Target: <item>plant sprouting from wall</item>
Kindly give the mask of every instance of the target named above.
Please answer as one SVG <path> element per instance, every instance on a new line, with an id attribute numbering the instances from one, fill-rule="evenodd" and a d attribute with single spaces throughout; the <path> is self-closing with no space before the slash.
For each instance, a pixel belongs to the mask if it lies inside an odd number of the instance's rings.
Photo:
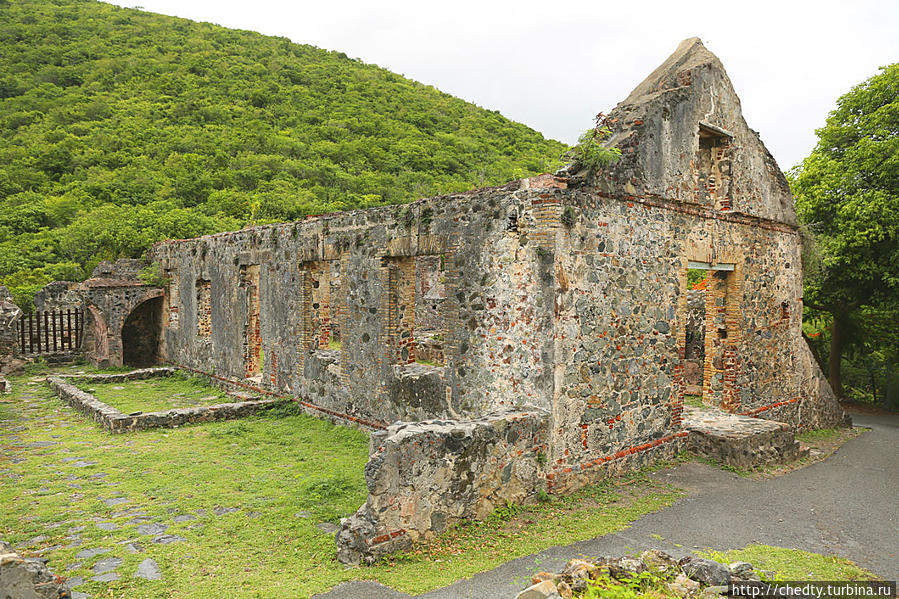
<path id="1" fill-rule="evenodd" d="M 570 205 L 565 207 L 562 213 L 561 218 L 561 222 L 567 229 L 571 229 L 575 224 L 577 215 L 575 209 Z"/>
<path id="2" fill-rule="evenodd" d="M 140 271 L 137 275 L 139 280 L 146 285 L 153 287 L 162 288 L 167 287 L 170 281 L 164 274 L 160 265 L 158 262 L 154 262 Z"/>
<path id="3" fill-rule="evenodd" d="M 596 172 L 619 158 L 621 154 L 620 149 L 613 147 L 607 147 L 603 144 L 609 137 L 611 133 L 607 120 L 607 116 L 600 112 L 595 118 L 595 126 L 581 135 L 576 145 L 566 152 L 565 157 L 580 168 L 584 168 L 592 172 Z"/>

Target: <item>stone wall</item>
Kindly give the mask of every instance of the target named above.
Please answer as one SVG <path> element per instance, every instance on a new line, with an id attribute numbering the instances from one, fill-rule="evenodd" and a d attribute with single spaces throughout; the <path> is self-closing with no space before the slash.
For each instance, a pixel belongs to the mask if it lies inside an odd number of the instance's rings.
<path id="1" fill-rule="evenodd" d="M 259 345 L 263 357 L 261 385 L 275 392 L 300 396 L 327 409 L 380 422 L 473 416 L 519 402 L 549 407 L 551 396 L 552 311 L 542 309 L 551 303 L 553 281 L 548 263 L 537 254 L 538 242 L 528 236 L 542 229 L 531 202 L 541 196 L 540 188 L 525 189 L 517 182 L 503 187 L 420 201 L 410 205 L 315 217 L 299 223 L 272 226 L 155 245 L 151 259 L 160 262 L 172 278 L 167 303 L 178 297 L 178 321 L 163 318 L 162 353 L 173 363 L 239 380 L 247 379 L 248 296 L 239 273 L 253 266 L 258 272 Z M 196 281 L 210 281 L 210 335 L 197 336 Z M 432 278 L 424 276 L 416 258 L 425 256 L 444 265 L 438 281 L 444 288 L 435 299 Z M 340 261 L 339 288 L 324 282 L 324 264 Z M 341 346 L 328 348 L 327 320 L 337 320 Z M 429 312 L 416 313 L 422 299 L 432 304 Z M 519 224 L 513 232 L 506 227 L 513 215 Z M 418 357 L 419 334 L 423 334 L 422 355 Z M 415 364 L 416 357 L 433 363 Z"/>
<path id="2" fill-rule="evenodd" d="M 738 99 L 719 61 L 696 40 L 689 40 L 608 116 L 612 144 L 622 151 L 621 160 L 597 173 L 570 166 L 558 175 L 544 175 L 490 188 L 394 206 L 312 217 L 306 220 L 154 245 L 150 253 L 171 279 L 166 295 L 167 317 L 162 319 L 161 354 L 174 364 L 293 397 L 323 412 L 381 427 L 393 421 L 449 420 L 482 431 L 481 419 L 505 409 L 546 412 L 545 462 L 538 477 L 549 492 L 561 492 L 674 453 L 684 447 L 683 412 L 688 313 L 687 270 L 696 263 L 713 272 L 705 298 L 702 385 L 705 402 L 730 412 L 778 420 L 799 428 L 840 423 L 843 415 L 801 337 L 802 281 L 799 240 L 788 186 L 776 163 L 742 117 Z M 380 508 L 379 490 L 360 513 L 348 546 L 389 535 L 389 546 L 401 545 L 441 526 Z M 376 451 L 369 466 L 389 478 L 393 504 L 456 506 L 433 512 L 468 518 L 455 508 L 474 505 L 471 496 L 438 499 L 443 492 L 411 484 L 417 470 L 380 467 Z M 420 467 L 438 467 L 449 448 L 438 434 L 434 452 L 421 457 Z M 472 491 L 492 493 L 490 467 L 485 478 L 472 479 Z M 434 434 L 429 428 L 395 430 L 398 440 Z M 473 474 L 446 471 L 456 489 Z M 329 344 L 336 322 L 341 344 Z"/>
<path id="3" fill-rule="evenodd" d="M 705 350 L 704 346 L 705 338 L 705 318 L 706 304 L 705 291 L 692 289 L 687 292 L 687 308 L 685 326 L 685 337 L 684 380 L 687 390 L 695 392 L 697 387 L 700 393 L 702 388 Z"/>
<path id="4" fill-rule="evenodd" d="M 19 344 L 17 337 L 17 323 L 22 316 L 22 311 L 13 301 L 11 294 L 5 286 L 0 285 L 0 376 L 20 369 L 23 364 L 22 360 L 18 358 Z"/>
<path id="5" fill-rule="evenodd" d="M 703 410 L 688 406 L 685 410 L 685 427 L 688 432 L 688 450 L 696 455 L 714 460 L 721 464 L 748 470 L 775 463 L 787 463 L 798 459 L 801 455 L 800 444 L 795 440 L 792 427 L 785 423 L 725 413 L 717 410 Z"/>
<path id="6" fill-rule="evenodd" d="M 549 423 L 548 412 L 538 409 L 523 411 L 504 409 L 475 420 L 459 421 L 428 421 L 392 425 L 385 431 L 372 434 L 372 452 L 364 473 L 370 494 L 367 502 L 354 516 L 342 520 L 337 536 L 338 558 L 345 563 L 358 564 L 398 550 L 442 532 L 449 526 L 462 520 L 484 518 L 507 503 L 521 503 L 535 500 L 537 492 L 546 488 L 545 469 Z"/>
<path id="7" fill-rule="evenodd" d="M 148 265 L 145 261 L 121 258 L 114 263 L 102 262 L 95 268 L 90 278 L 76 287 L 85 307 L 85 325 L 83 347 L 86 357 L 95 365 L 103 367 L 122 366 L 125 362 L 125 354 L 147 356 L 149 360 L 137 360 L 142 363 L 161 356 L 163 347 L 155 341 L 147 345 L 147 340 L 137 338 L 123 339 L 122 332 L 132 314 L 146 302 L 155 300 L 164 296 L 164 290 L 144 284 L 138 277 L 138 273 Z M 158 321 L 171 319 L 171 298 L 159 305 L 154 305 L 150 319 L 154 328 L 161 326 Z M 133 348 L 124 347 L 129 342 L 143 347 Z M 151 330 L 148 335 L 158 337 L 159 330 Z"/>
<path id="8" fill-rule="evenodd" d="M 38 560 L 24 558 L 17 553 L 9 543 L 0 540 L 0 598 L 9 599 L 71 599 L 71 593 L 64 587 L 64 579 L 57 576 L 48 569 L 45 564 Z"/>
<path id="9" fill-rule="evenodd" d="M 35 294 L 34 302 L 36 311 L 51 311 L 84 310 L 84 298 L 80 292 L 78 283 L 63 281 L 56 281 L 47 284 Z"/>
<path id="10" fill-rule="evenodd" d="M 283 400 L 275 399 L 257 399 L 206 406 L 191 407 L 157 412 L 124 414 L 115 408 L 97 399 L 94 395 L 78 388 L 72 381 L 95 382 L 121 382 L 161 376 L 169 376 L 177 370 L 173 368 L 152 368 L 114 375 L 61 375 L 48 377 L 47 382 L 61 400 L 100 424 L 112 433 L 123 433 L 156 428 L 168 428 L 197 423 L 240 418 L 272 407 Z"/>

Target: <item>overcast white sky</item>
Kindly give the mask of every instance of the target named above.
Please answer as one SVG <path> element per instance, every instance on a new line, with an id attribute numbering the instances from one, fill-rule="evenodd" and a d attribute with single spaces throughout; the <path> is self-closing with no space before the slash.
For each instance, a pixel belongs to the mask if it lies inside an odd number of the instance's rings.
<path id="1" fill-rule="evenodd" d="M 823 125 L 837 98 L 854 85 L 877 73 L 877 68 L 899 60 L 899 3 L 895 0 L 664 1 L 646 0 L 544 2 L 473 0 L 369 0 L 250 0 L 119 0 L 113 3 L 273 35 L 335 51 L 376 64 L 527 124 L 548 137 L 572 144 L 598 111 L 608 112 L 675 49 L 680 40 L 697 35 L 722 60 L 743 103 L 744 114 L 785 170 L 804 159 L 816 142 L 814 130 Z"/>

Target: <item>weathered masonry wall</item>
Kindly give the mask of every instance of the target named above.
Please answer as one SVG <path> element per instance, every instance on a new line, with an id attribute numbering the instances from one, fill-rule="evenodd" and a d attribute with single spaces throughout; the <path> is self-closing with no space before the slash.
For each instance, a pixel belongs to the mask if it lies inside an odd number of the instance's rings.
<path id="1" fill-rule="evenodd" d="M 416 427 L 394 427 L 373 446 L 368 472 L 370 499 L 337 536 L 347 560 L 364 559 L 421 538 L 457 518 L 481 516 L 491 497 L 525 501 L 540 491 L 561 492 L 674 453 L 686 445 L 683 417 L 688 310 L 687 270 L 698 265 L 712 273 L 705 295 L 702 388 L 705 402 L 728 412 L 778 420 L 799 428 L 838 424 L 843 415 L 801 335 L 802 294 L 799 238 L 787 181 L 755 133 L 743 121 L 739 101 L 719 61 L 696 40 L 688 40 L 608 116 L 609 144 L 621 150 L 621 160 L 597 172 L 572 165 L 561 171 L 496 187 L 395 206 L 331 215 L 154 246 L 149 254 L 170 276 L 159 354 L 175 364 L 281 394 L 298 396 L 332 414 L 382 427 L 391 422 L 433 420 Z M 445 427 L 462 430 L 463 446 L 482 448 L 476 460 L 459 459 Z M 514 439 L 493 438 L 496 426 L 514 429 L 525 421 L 534 424 Z M 529 482 L 498 491 L 507 472 L 529 472 Z M 448 463 L 471 466 L 447 471 Z"/>
<path id="2" fill-rule="evenodd" d="M 706 358 L 713 366 L 706 373 L 706 401 L 732 412 L 746 412 L 784 401 L 799 400 L 808 391 L 802 387 L 804 366 L 797 364 L 804 342 L 800 332 L 801 289 L 797 233 L 788 226 L 728 218 L 675 204 L 622 201 L 587 192 L 568 192 L 561 201 L 578 215 L 574 226 L 560 231 L 556 276 L 560 282 L 554 307 L 558 317 L 554 417 L 557 427 L 550 457 L 562 479 L 596 466 L 596 459 L 638 445 L 668 438 L 681 427 L 685 381 L 683 376 L 687 313 L 687 273 L 689 261 L 706 261 L 713 255 L 718 262 L 735 264 L 734 272 L 722 271 L 707 293 L 707 305 L 713 315 L 706 327 Z M 791 319 L 782 319 L 783 303 L 793 307 Z"/>
<path id="3" fill-rule="evenodd" d="M 5 373 L 11 372 L 20 368 L 21 361 L 17 357 L 18 349 L 17 330 L 16 326 L 18 321 L 22 316 L 22 312 L 14 302 L 11 295 L 5 286 L 0 286 L 0 378 Z"/>
<path id="4" fill-rule="evenodd" d="M 157 244 L 151 258 L 160 262 L 171 280 L 166 302 L 169 318 L 163 318 L 162 353 L 170 362 L 240 380 L 257 378 L 256 383 L 275 392 L 299 395 L 326 408 L 346 414 L 384 422 L 475 415 L 507 405 L 529 404 L 549 409 L 552 396 L 553 279 L 548 221 L 541 211 L 541 189 L 522 189 L 519 182 L 504 187 L 421 201 L 411 205 L 333 215 L 191 240 Z M 538 186 L 555 180 L 550 178 L 533 183 Z"/>
<path id="5" fill-rule="evenodd" d="M 538 490 L 545 490 L 545 455 L 548 440 L 549 414 L 543 410 L 518 411 L 506 408 L 472 420 L 399 423 L 371 436 L 372 453 L 364 473 L 370 494 L 366 504 L 352 517 L 344 520 L 338 533 L 339 559 L 346 563 L 370 562 L 380 556 L 407 548 L 414 543 L 444 532 L 448 527 L 463 520 L 484 518 L 508 502 L 519 503 L 532 499 Z"/>
<path id="6" fill-rule="evenodd" d="M 681 424 L 686 333 L 688 263 L 699 262 L 716 269 L 706 294 L 704 392 L 708 403 L 733 412 L 779 417 L 800 426 L 839 420 L 838 409 L 824 392 L 800 334 L 801 300 L 800 248 L 788 186 L 772 158 L 741 116 L 739 101 L 717 59 L 696 40 L 689 40 L 609 115 L 610 143 L 622 149 L 622 158 L 599 175 L 574 172 L 525 180 L 499 187 L 396 206 L 333 215 L 153 246 L 151 255 L 171 278 L 160 353 L 174 363 L 293 395 L 349 417 L 380 421 L 475 417 L 509 406 L 531 406 L 552 412 L 551 483 L 555 485 L 625 450 L 673 442 Z"/>

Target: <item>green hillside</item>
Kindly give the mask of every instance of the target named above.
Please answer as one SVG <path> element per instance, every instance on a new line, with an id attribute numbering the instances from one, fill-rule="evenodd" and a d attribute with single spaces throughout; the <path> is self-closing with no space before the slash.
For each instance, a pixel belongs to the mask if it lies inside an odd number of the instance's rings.
<path id="1" fill-rule="evenodd" d="M 504 117 L 378 67 L 332 52 L 278 38 L 83 0 L 0 0 L 0 283 L 11 287 L 20 303 L 50 279 L 81 279 L 101 259 L 139 256 L 147 245 L 159 239 L 189 237 L 258 223 L 297 219 L 304 215 L 392 203 L 506 181 L 552 169 L 566 147 Z"/>

